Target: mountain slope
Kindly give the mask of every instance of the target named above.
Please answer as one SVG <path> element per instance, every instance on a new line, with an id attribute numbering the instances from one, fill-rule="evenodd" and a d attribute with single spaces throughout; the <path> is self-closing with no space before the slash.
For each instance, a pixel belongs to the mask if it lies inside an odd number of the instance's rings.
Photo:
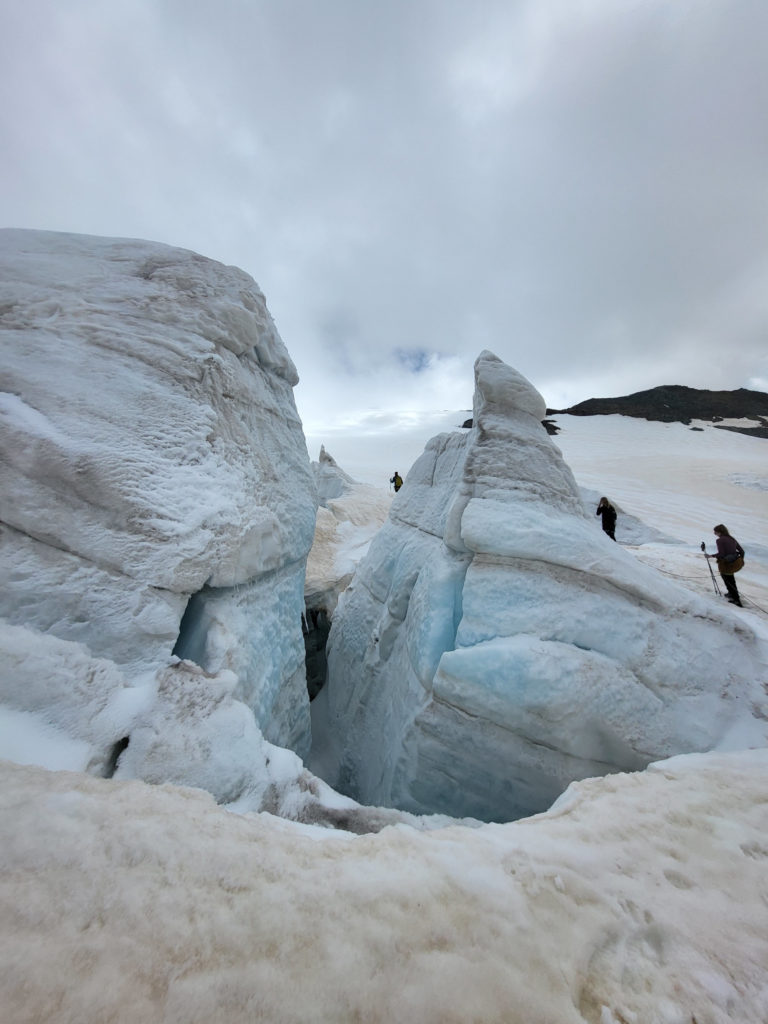
<path id="1" fill-rule="evenodd" d="M 768 394 L 741 388 L 733 391 L 718 391 L 702 390 L 679 385 L 666 385 L 616 398 L 592 398 L 564 410 L 547 409 L 548 415 L 567 414 L 581 416 L 606 415 L 617 414 L 663 422 L 681 422 L 688 425 L 693 419 L 716 421 L 722 419 L 756 419 L 761 425 L 754 428 L 728 428 L 768 438 Z"/>

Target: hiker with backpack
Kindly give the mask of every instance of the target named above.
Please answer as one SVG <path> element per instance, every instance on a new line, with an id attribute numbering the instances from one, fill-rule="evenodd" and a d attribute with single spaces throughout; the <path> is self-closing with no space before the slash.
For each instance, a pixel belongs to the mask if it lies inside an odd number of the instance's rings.
<path id="1" fill-rule="evenodd" d="M 396 494 L 403 485 L 403 480 L 397 471 L 395 471 L 394 476 L 390 479 L 390 483 L 394 485 L 394 490 Z"/>
<path id="2" fill-rule="evenodd" d="M 718 524 L 712 529 L 716 537 L 717 555 L 711 555 L 705 552 L 707 559 L 716 558 L 718 569 L 726 588 L 728 601 L 740 607 L 742 606 L 734 575 L 744 566 L 744 550 L 723 524 Z"/>
<path id="3" fill-rule="evenodd" d="M 608 501 L 607 497 L 601 497 L 596 511 L 596 515 L 602 515 L 602 529 L 609 537 L 615 541 L 615 529 L 617 517 L 616 511 L 613 505 Z"/>

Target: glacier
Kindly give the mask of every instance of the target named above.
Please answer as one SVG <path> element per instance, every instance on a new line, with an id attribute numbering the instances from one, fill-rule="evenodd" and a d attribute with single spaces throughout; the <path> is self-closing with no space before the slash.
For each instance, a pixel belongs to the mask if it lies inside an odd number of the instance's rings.
<path id="1" fill-rule="evenodd" d="M 658 1020 L 764 1021 L 768 999 L 763 902 L 768 762 L 765 748 L 765 652 L 746 617 L 676 585 L 603 536 L 562 458 L 539 426 L 542 402 L 527 381 L 486 352 L 478 360 L 474 427 L 432 439 L 396 497 L 351 479 L 325 450 L 310 465 L 292 396 L 295 374 L 254 281 L 242 272 L 157 243 L 0 230 L 0 344 L 5 372 L 0 393 L 0 542 L 5 573 L 0 603 L 0 760 L 0 902 L 2 1005 L 12 1019 L 237 1021 L 378 1020 L 548 1022 Z M 300 624 L 304 609 L 333 618 L 330 679 L 312 703 L 313 750 L 305 762 L 309 719 Z M 434 805 L 510 817 L 560 794 L 547 812 L 507 825 L 419 812 Z M 372 808 L 322 781 L 339 779 L 396 806 Z M 634 773 L 661 750 L 720 749 L 663 760 Z M 626 521 L 623 539 L 655 536 L 643 523 Z"/>
<path id="2" fill-rule="evenodd" d="M 649 762 L 684 752 L 766 744 L 766 643 L 728 608 L 722 610 L 646 566 L 593 527 L 572 474 L 541 423 L 546 406 L 534 386 L 487 350 L 476 360 L 473 428 L 435 437 L 411 469 L 389 515 L 339 602 L 328 640 L 327 710 L 332 759 L 324 758 L 327 781 L 361 802 L 498 822 L 544 811 L 574 779 L 644 768 Z"/>

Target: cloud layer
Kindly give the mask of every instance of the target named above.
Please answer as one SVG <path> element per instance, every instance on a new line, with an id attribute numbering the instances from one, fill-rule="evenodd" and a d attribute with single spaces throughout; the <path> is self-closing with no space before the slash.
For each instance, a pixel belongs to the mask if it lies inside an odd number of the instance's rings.
<path id="1" fill-rule="evenodd" d="M 452 0 L 200 2 L 143 0 L 105 5 L 97 0 L 39 0 L 6 10 L 0 41 L 0 132 L 4 141 L 0 224 L 148 238 L 188 247 L 246 270 L 258 280 L 302 378 L 296 401 L 310 431 L 376 416 L 466 407 L 471 403 L 473 359 L 486 346 L 531 378 L 551 406 L 673 382 L 711 388 L 768 387 L 765 329 L 768 318 L 768 128 L 767 6 L 759 0 L 656 0 L 618 5 L 612 0 L 490 0 L 470 5 Z"/>

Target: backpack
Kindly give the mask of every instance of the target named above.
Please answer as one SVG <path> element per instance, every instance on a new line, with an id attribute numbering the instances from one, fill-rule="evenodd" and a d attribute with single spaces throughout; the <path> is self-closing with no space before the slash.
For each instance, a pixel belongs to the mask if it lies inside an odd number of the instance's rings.
<path id="1" fill-rule="evenodd" d="M 736 552 L 725 556 L 721 559 L 718 559 L 718 568 L 721 574 L 729 575 L 734 574 L 742 569 L 744 565 L 744 556 Z"/>

